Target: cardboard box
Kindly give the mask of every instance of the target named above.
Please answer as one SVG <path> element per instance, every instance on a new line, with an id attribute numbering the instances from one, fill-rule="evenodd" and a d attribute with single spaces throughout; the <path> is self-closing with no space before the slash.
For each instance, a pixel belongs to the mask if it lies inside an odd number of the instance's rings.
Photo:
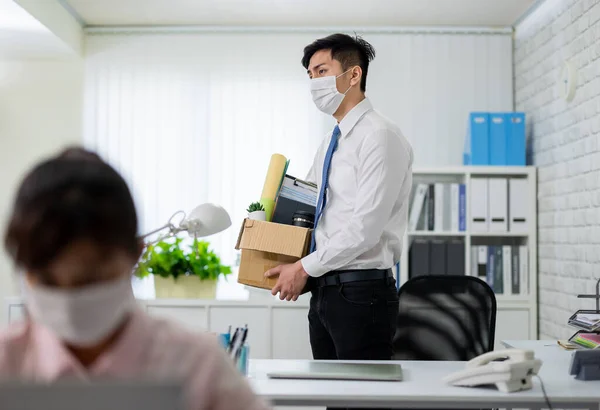
<path id="1" fill-rule="evenodd" d="M 245 219 L 242 225 L 235 249 L 241 250 L 241 258 L 238 277 L 238 282 L 250 286 L 271 290 L 277 282 L 277 278 L 266 279 L 263 274 L 270 269 L 283 264 L 295 263 L 309 252 L 312 230 L 295 226 Z"/>

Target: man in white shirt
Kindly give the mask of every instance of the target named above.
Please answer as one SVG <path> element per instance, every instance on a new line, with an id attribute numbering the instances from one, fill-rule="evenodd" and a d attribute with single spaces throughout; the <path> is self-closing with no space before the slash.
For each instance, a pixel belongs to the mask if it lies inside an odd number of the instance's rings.
<path id="1" fill-rule="evenodd" d="M 307 179 L 320 187 L 315 222 L 315 232 L 310 254 L 297 263 L 280 266 L 267 272 L 266 276 L 280 276 L 272 294 L 279 294 L 281 300 L 296 300 L 310 279 L 312 294 L 309 316 L 310 340 L 314 358 L 325 360 L 389 360 L 392 356 L 392 344 L 398 311 L 398 298 L 391 269 L 399 260 L 408 217 L 408 201 L 412 183 L 412 148 L 397 126 L 375 111 L 365 94 L 368 65 L 375 55 L 373 47 L 361 38 L 335 34 L 314 42 L 305 48 L 302 63 L 311 79 L 311 92 L 317 108 L 335 118 L 338 122 L 333 131 L 327 135 L 317 153 Z"/>

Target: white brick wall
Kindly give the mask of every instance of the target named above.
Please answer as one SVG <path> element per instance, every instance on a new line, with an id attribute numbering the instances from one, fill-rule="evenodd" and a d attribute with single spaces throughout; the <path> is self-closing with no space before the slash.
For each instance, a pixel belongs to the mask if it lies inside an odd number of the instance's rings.
<path id="1" fill-rule="evenodd" d="M 578 293 L 595 293 L 595 280 L 600 278 L 600 0 L 546 0 L 541 6 L 516 27 L 514 47 L 515 109 L 526 112 L 531 143 L 533 163 L 539 167 L 539 198 L 538 202 L 539 224 L 539 270 L 540 338 L 567 338 L 574 331 L 566 325 L 567 318 L 578 308 L 594 308 L 594 301 L 576 299 Z M 572 102 L 568 103 L 562 99 L 558 83 L 562 64 L 569 59 L 577 70 L 577 92 Z"/>

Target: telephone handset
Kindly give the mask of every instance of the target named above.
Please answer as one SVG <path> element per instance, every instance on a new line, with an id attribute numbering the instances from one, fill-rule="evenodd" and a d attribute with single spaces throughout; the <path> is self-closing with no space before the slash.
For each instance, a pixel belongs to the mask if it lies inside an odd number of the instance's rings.
<path id="1" fill-rule="evenodd" d="M 505 350 L 488 352 L 481 355 L 467 362 L 467 368 L 473 368 L 487 364 L 494 361 L 501 362 L 508 360 L 517 361 L 532 360 L 534 359 L 534 355 L 533 351 L 524 350 L 518 349 L 507 349 Z"/>
<path id="2" fill-rule="evenodd" d="M 444 382 L 457 386 L 470 386 L 495 385 L 500 391 L 507 392 L 513 392 L 532 388 L 531 378 L 538 373 L 542 363 L 540 359 L 535 359 L 533 351 L 514 349 L 508 349 L 506 350 L 496 351 L 483 354 L 466 363 L 466 369 L 457 372 L 445 377 Z"/>

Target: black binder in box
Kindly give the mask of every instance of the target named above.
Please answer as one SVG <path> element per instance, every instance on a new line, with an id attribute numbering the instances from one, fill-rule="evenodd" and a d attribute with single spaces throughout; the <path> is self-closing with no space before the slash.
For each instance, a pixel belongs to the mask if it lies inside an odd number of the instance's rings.
<path id="1" fill-rule="evenodd" d="M 420 239 L 414 239 L 410 247 L 409 256 L 409 278 L 413 278 L 419 276 L 431 274 L 430 269 L 430 243 L 428 240 Z"/>
<path id="2" fill-rule="evenodd" d="M 446 275 L 465 275 L 465 246 L 463 240 L 454 240 L 447 242 L 446 257 Z"/>
<path id="3" fill-rule="evenodd" d="M 314 215 L 315 213 L 318 194 L 316 185 L 293 177 L 289 175 L 285 175 L 277 200 L 271 222 L 289 225 L 293 225 L 293 217 L 296 212 L 301 211 L 309 212 Z"/>

